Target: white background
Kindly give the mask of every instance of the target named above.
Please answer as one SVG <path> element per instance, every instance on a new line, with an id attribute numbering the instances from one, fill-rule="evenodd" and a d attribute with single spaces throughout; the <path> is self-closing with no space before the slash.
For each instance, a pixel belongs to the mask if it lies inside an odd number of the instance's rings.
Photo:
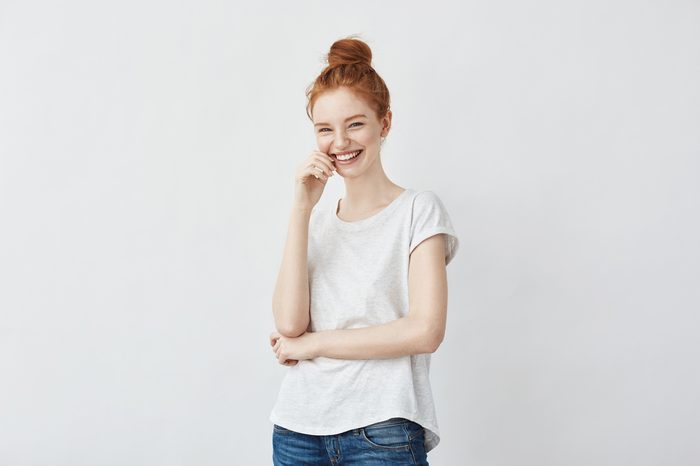
<path id="1" fill-rule="evenodd" d="M 267 418 L 285 370 L 270 351 L 271 296 L 284 244 L 296 166 L 316 146 L 303 92 L 324 66 L 322 59 L 334 40 L 357 33 L 373 48 L 374 66 L 390 87 L 394 120 L 382 154 L 387 173 L 399 186 L 435 190 L 447 207 L 462 245 L 449 269 L 448 335 L 433 357 L 431 376 L 443 442 L 428 456 L 432 465 L 525 466 L 688 466 L 700 463 L 700 375 L 698 368 L 700 313 L 700 5 L 697 1 L 455 2 L 304 2 L 142 1 L 0 2 L 0 466 L 271 465 L 271 424 Z M 321 201 L 325 204 L 344 194 L 342 179 L 332 178 Z"/>

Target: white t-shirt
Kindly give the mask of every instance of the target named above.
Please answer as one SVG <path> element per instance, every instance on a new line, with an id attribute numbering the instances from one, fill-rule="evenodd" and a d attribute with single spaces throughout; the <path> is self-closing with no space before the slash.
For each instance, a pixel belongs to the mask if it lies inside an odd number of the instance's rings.
<path id="1" fill-rule="evenodd" d="M 433 191 L 418 191 L 408 188 L 376 215 L 354 222 L 343 221 L 336 215 L 339 199 L 330 208 L 317 204 L 311 212 L 309 228 L 308 259 L 311 331 L 362 328 L 390 322 L 408 314 L 408 277 L 409 255 L 420 242 L 436 234 L 444 233 L 446 241 L 445 262 L 450 263 L 458 248 L 459 242 L 445 207 Z M 315 435 L 333 435 L 395 417 L 403 417 L 422 425 L 426 430 L 425 443 L 426 451 L 432 450 L 440 441 L 439 431 L 429 378 L 431 354 L 426 353 L 387 359 L 353 360 L 319 357 L 288 366 L 269 420 L 274 423 L 297 432 Z"/>

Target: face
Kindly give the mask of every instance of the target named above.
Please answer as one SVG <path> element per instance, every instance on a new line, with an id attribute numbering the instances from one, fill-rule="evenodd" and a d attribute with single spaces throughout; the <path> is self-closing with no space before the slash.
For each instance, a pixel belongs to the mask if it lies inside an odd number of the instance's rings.
<path id="1" fill-rule="evenodd" d="M 329 155 L 334 159 L 338 174 L 347 177 L 355 177 L 373 168 L 379 157 L 380 144 L 381 138 L 387 136 L 391 122 L 391 111 L 383 119 L 379 120 L 374 111 L 364 100 L 345 87 L 341 87 L 332 91 L 325 92 L 316 101 L 312 110 L 315 136 L 319 150 Z M 354 151 L 360 151 L 359 155 L 348 161 L 340 160 L 337 156 Z"/>

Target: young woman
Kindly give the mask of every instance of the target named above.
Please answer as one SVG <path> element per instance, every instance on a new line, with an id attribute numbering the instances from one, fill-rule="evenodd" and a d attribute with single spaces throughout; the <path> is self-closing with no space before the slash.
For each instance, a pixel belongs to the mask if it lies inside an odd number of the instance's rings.
<path id="1" fill-rule="evenodd" d="M 391 127 L 390 99 L 386 84 L 371 66 L 371 49 L 362 40 L 346 37 L 331 45 L 327 66 L 307 90 L 307 114 L 313 123 L 317 147 L 299 166 L 286 244 L 273 298 L 273 314 L 277 330 L 270 335 L 271 348 L 280 363 L 289 367 L 270 417 L 273 427 L 273 461 L 275 465 L 343 465 L 382 464 L 427 465 L 427 452 L 435 448 L 440 439 L 429 379 L 430 356 L 441 343 L 445 332 L 447 303 L 446 266 L 458 251 L 458 240 L 444 205 L 434 192 L 402 188 L 388 178 L 381 163 L 380 148 Z M 345 195 L 327 209 L 316 206 L 328 180 L 338 173 L 345 183 Z"/>

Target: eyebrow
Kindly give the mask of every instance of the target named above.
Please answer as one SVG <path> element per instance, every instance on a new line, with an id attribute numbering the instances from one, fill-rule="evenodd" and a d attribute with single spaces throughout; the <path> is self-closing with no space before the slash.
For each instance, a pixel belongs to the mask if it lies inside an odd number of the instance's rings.
<path id="1" fill-rule="evenodd" d="M 364 114 L 358 114 L 354 115 L 345 119 L 345 121 L 346 121 L 359 117 L 363 117 L 367 118 L 368 117 Z M 313 126 L 319 126 L 324 125 L 329 126 L 329 123 L 326 123 L 321 122 L 317 123 Z"/>

